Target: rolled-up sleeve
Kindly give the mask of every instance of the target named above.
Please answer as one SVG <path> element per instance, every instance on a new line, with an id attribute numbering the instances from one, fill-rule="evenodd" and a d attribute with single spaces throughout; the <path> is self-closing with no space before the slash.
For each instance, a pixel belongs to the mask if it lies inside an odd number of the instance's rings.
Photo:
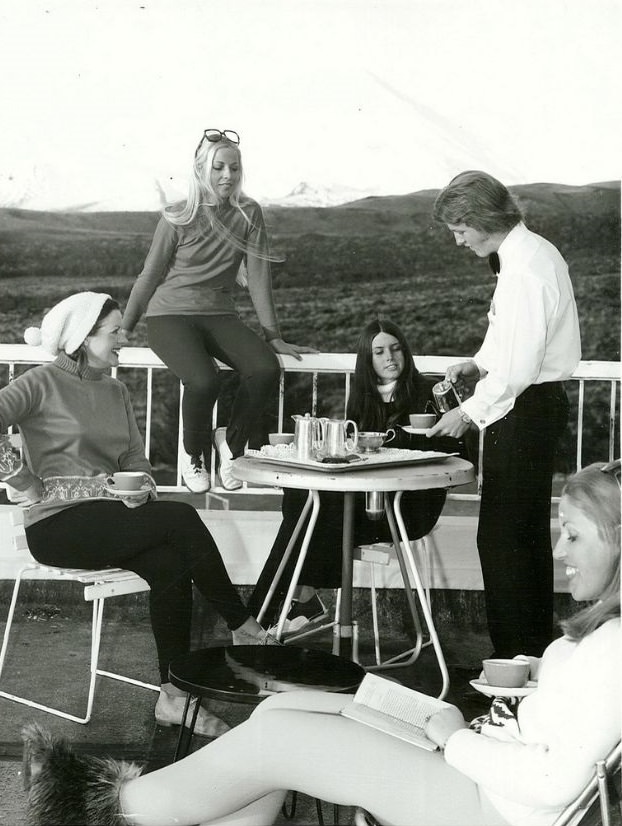
<path id="1" fill-rule="evenodd" d="M 271 270 L 269 256 L 269 245 L 263 215 L 258 205 L 252 216 L 253 225 L 248 234 L 246 260 L 249 292 L 264 336 L 268 341 L 275 338 L 280 338 L 280 334 L 276 310 L 273 299 Z"/>
<path id="2" fill-rule="evenodd" d="M 142 270 L 135 282 L 129 297 L 123 318 L 122 325 L 123 329 L 130 331 L 134 328 L 144 313 L 150 300 L 159 284 L 163 281 L 167 273 L 178 244 L 178 237 L 175 229 L 165 218 L 161 218 L 156 228 L 153 239 Z"/>

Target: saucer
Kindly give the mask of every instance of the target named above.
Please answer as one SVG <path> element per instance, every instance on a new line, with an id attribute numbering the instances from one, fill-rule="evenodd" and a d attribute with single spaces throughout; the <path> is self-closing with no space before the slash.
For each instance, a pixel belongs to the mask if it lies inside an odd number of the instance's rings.
<path id="1" fill-rule="evenodd" d="M 111 485 L 106 485 L 106 491 L 114 496 L 127 497 L 136 497 L 141 496 L 150 491 L 151 487 L 147 484 L 143 484 L 138 490 L 131 490 L 121 489 Z"/>
<path id="2" fill-rule="evenodd" d="M 495 697 L 524 697 L 530 694 L 536 689 L 538 685 L 536 681 L 530 680 L 523 687 L 507 687 L 493 686 L 489 685 L 485 677 L 477 679 L 471 680 L 470 685 L 475 689 L 488 696 Z"/>
<path id="3" fill-rule="evenodd" d="M 415 435 L 426 435 L 431 428 L 417 428 L 410 426 L 402 425 L 401 428 L 407 433 Z"/>

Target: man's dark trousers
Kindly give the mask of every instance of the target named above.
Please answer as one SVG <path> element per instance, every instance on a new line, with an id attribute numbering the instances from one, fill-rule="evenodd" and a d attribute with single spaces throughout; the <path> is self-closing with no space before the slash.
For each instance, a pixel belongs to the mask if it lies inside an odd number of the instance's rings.
<path id="1" fill-rule="evenodd" d="M 488 628 L 493 645 L 493 657 L 510 657 L 523 653 L 540 656 L 553 637 L 553 567 L 550 525 L 551 514 L 550 503 L 556 446 L 568 419 L 568 402 L 562 382 L 531 385 L 516 400 L 514 408 L 502 419 L 488 427 L 484 438 L 483 483 L 477 541 L 484 582 Z"/>

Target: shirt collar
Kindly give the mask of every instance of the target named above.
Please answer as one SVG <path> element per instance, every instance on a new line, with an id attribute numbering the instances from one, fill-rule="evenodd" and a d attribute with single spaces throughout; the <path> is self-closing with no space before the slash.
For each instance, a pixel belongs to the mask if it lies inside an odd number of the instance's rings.
<path id="1" fill-rule="evenodd" d="M 529 231 L 523 222 L 520 222 L 513 227 L 504 239 L 498 249 L 498 253 L 500 264 L 500 272 L 496 275 L 499 276 L 503 268 L 503 262 L 512 256 L 513 252 L 518 248 Z"/>

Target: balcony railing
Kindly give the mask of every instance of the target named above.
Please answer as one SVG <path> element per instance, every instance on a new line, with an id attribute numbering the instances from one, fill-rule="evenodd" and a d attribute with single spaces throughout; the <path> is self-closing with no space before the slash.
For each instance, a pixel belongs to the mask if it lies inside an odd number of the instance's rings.
<path id="1" fill-rule="evenodd" d="M 590 457 L 589 461 L 596 459 L 613 459 L 619 450 L 620 396 L 620 362 L 604 361 L 581 361 L 569 384 L 569 393 L 572 405 L 571 431 L 574 435 L 574 464 L 577 470 L 583 466 L 585 446 L 584 427 L 587 409 L 589 410 L 607 454 Z M 322 403 L 319 381 L 323 376 L 336 376 L 338 385 L 337 393 L 341 414 L 345 412 L 356 355 L 348 353 L 323 353 L 303 356 L 301 361 L 285 356 L 279 356 L 281 371 L 278 404 L 278 430 L 283 429 L 286 405 L 288 379 L 298 374 L 306 374 L 309 380 L 308 402 L 302 411 L 316 415 Z M 168 369 L 149 348 L 127 347 L 120 352 L 119 367 L 113 372 L 120 378 L 129 382 L 133 373 L 143 374 L 143 398 L 137 398 L 135 387 L 132 391 L 134 405 L 144 411 L 143 433 L 148 457 L 151 451 L 154 402 L 158 393 L 154 386 L 154 373 Z M 0 382 L 4 384 L 12 380 L 26 367 L 53 360 L 39 348 L 16 344 L 0 344 Z M 415 356 L 415 364 L 421 373 L 442 377 L 448 365 L 464 360 L 465 356 Z M 239 492 L 222 497 L 223 490 L 217 487 L 214 456 L 212 459 L 212 491 L 207 495 L 221 498 L 225 508 L 234 496 L 260 492 L 255 488 L 248 490 L 245 485 Z M 162 492 L 182 492 L 186 490 L 182 483 L 178 460 L 173 484 L 158 485 Z M 473 500 L 478 498 L 478 491 L 466 493 L 452 492 L 451 498 Z M 177 457 L 181 449 L 181 415 L 179 415 L 180 424 L 177 435 Z M 215 407 L 212 426 L 216 426 L 218 411 Z M 183 390 L 180 386 L 179 397 L 180 406 Z M 225 371 L 230 369 L 225 365 L 220 365 Z"/>

